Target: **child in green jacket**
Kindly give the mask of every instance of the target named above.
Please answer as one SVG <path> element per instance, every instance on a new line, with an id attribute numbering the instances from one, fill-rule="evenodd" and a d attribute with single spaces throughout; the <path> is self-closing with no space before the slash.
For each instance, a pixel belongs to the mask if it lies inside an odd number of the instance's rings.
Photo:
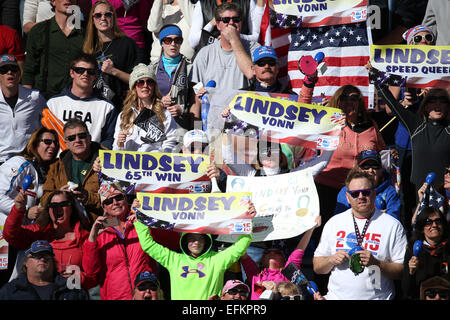
<path id="1" fill-rule="evenodd" d="M 211 250 L 213 242 L 211 234 L 183 233 L 180 239 L 180 246 L 183 253 L 178 253 L 167 248 L 155 242 L 150 234 L 148 227 L 137 220 L 134 224 L 143 250 L 169 271 L 171 287 L 171 300 L 207 300 L 209 296 L 215 294 L 220 295 L 224 282 L 224 274 L 227 269 L 243 255 L 250 244 L 252 239 L 251 235 L 241 235 L 236 242 L 225 250 L 220 252 L 216 252 Z M 254 205 L 250 204 L 247 214 L 252 220 L 256 213 Z"/>

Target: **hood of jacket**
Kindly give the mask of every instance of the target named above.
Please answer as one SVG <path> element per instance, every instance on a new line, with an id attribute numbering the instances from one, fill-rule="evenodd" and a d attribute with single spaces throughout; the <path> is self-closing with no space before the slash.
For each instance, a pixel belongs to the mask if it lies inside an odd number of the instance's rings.
<path id="1" fill-rule="evenodd" d="M 205 240 L 205 244 L 204 248 L 202 252 L 198 258 L 200 258 L 210 252 L 212 247 L 213 242 L 212 237 L 210 234 L 201 234 L 204 236 Z M 180 247 L 183 253 L 188 256 L 194 259 L 190 254 L 190 251 L 187 246 L 187 235 L 192 234 L 190 233 L 183 233 L 180 238 Z"/>

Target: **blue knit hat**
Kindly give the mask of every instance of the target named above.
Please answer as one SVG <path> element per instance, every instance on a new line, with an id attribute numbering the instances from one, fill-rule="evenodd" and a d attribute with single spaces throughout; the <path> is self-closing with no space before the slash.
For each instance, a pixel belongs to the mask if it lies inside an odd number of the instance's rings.
<path id="1" fill-rule="evenodd" d="M 168 25 L 162 27 L 159 33 L 159 38 L 160 44 L 164 38 L 171 35 L 176 35 L 182 38 L 182 32 L 180 28 L 178 26 L 174 25 Z"/>

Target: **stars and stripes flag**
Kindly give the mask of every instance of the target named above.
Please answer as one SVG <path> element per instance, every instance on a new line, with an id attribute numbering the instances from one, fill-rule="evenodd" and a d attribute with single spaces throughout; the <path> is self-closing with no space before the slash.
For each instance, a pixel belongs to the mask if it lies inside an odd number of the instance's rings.
<path id="1" fill-rule="evenodd" d="M 347 23 L 351 21 L 351 17 L 336 19 L 326 19 L 325 23 L 344 23 L 346 24 L 327 25 L 316 27 L 310 27 L 325 22 L 320 21 L 316 23 L 305 23 L 306 19 L 300 17 L 280 14 L 266 6 L 261 25 L 261 43 L 273 46 L 280 60 L 280 70 L 279 77 L 280 81 L 286 84 L 289 82 L 293 90 L 298 93 L 302 87 L 304 76 L 298 69 L 298 60 L 305 55 L 315 56 L 317 52 L 323 52 L 325 56 L 325 62 L 328 68 L 324 75 L 320 76 L 314 91 L 313 101 L 321 101 L 321 93 L 330 98 L 338 88 L 347 84 L 355 85 L 361 90 L 366 100 L 366 106 L 373 105 L 373 97 L 374 93 L 373 86 L 369 84 L 368 72 L 364 67 L 370 59 L 370 51 L 371 35 L 366 22 Z"/>
<path id="2" fill-rule="evenodd" d="M 426 189 L 424 193 L 424 195 L 419 207 L 418 213 L 419 215 L 421 211 L 427 207 L 434 207 L 438 209 L 442 212 L 444 213 L 444 209 L 445 199 L 441 194 L 437 192 L 431 184 L 429 184 Z"/>

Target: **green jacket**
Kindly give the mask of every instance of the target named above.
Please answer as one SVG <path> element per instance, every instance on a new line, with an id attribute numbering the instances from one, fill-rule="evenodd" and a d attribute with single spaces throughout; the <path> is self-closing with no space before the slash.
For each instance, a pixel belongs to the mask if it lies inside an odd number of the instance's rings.
<path id="1" fill-rule="evenodd" d="M 196 259 L 186 253 L 185 244 L 185 232 L 180 239 L 180 247 L 184 253 L 178 253 L 170 250 L 154 241 L 149 232 L 149 228 L 136 220 L 135 227 L 143 250 L 168 270 L 170 275 L 171 291 L 171 300 L 205 300 L 211 295 L 216 294 L 220 296 L 224 283 L 224 274 L 227 269 L 243 255 L 250 244 L 252 239 L 251 235 L 241 235 L 236 242 L 225 250 L 220 252 L 211 251 L 212 243 L 211 235 L 207 235 L 210 244 L 205 244 L 205 250 L 203 254 Z"/>

